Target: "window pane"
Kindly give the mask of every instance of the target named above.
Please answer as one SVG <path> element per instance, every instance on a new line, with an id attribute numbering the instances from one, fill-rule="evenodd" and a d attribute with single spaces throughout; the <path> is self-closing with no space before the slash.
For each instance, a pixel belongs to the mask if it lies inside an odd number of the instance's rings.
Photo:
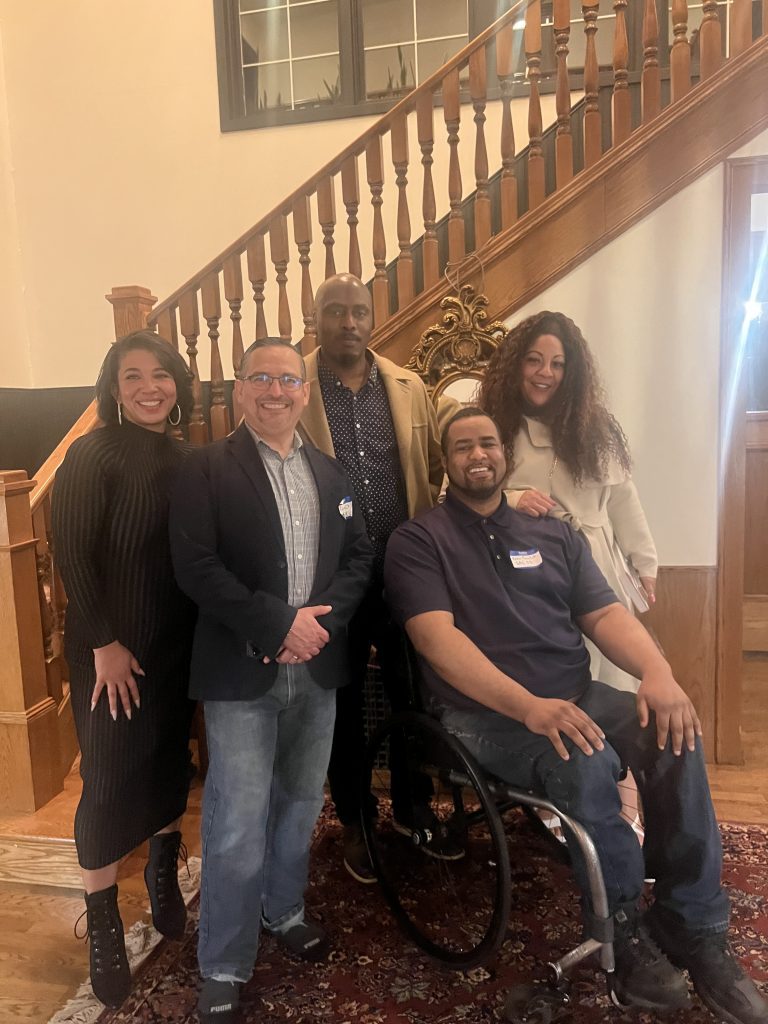
<path id="1" fill-rule="evenodd" d="M 397 96 L 413 88 L 415 84 L 414 59 L 414 45 L 394 46 L 365 52 L 366 94 L 368 98 L 381 98 Z"/>
<path id="2" fill-rule="evenodd" d="M 327 104 L 340 101 L 340 73 L 338 55 L 297 61 L 293 62 L 294 90 L 294 105 L 310 105 Z"/>
<path id="3" fill-rule="evenodd" d="M 418 72 L 419 82 L 423 81 L 451 58 L 454 54 L 467 45 L 468 40 L 465 36 L 457 39 L 450 39 L 433 42 L 418 44 Z"/>
<path id="4" fill-rule="evenodd" d="M 327 2 L 292 8 L 290 12 L 291 26 L 291 43 L 293 58 L 326 53 L 339 53 L 338 26 L 338 7 L 337 0 L 327 0 Z"/>
<path id="5" fill-rule="evenodd" d="M 243 64 L 249 64 L 284 59 L 288 57 L 287 9 L 244 15 L 240 18 L 243 55 Z"/>
<path id="6" fill-rule="evenodd" d="M 449 2 L 445 0 L 417 0 L 416 4 L 417 20 L 417 38 L 421 39 L 439 37 L 448 35 L 467 34 L 468 29 L 467 20 L 467 5 L 456 0 Z"/>
<path id="7" fill-rule="evenodd" d="M 290 109 L 291 102 L 290 76 L 288 63 L 247 68 L 243 70 L 246 113 L 249 114 L 268 109 Z"/>
<path id="8" fill-rule="evenodd" d="M 365 48 L 389 43 L 410 42 L 414 40 L 413 7 L 412 0 L 363 0 L 362 8 Z"/>
<path id="9" fill-rule="evenodd" d="M 239 0 L 239 9 L 241 13 L 253 11 L 258 11 L 267 8 L 282 7 L 286 7 L 286 0 Z"/>

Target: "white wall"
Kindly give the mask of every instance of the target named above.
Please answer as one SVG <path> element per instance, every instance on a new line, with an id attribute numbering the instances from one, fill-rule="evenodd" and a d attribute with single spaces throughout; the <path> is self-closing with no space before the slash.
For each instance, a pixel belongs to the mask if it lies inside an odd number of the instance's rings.
<path id="1" fill-rule="evenodd" d="M 597 359 L 613 411 L 629 438 L 635 462 L 634 475 L 663 565 L 712 565 L 716 563 L 719 352 L 723 190 L 722 164 L 689 186 L 511 317 L 513 323 L 541 309 L 563 311 L 579 325 Z"/>

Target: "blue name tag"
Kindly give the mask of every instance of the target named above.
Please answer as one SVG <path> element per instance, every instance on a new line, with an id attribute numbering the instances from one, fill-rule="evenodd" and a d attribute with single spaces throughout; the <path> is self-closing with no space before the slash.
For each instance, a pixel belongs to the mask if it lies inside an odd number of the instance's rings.
<path id="1" fill-rule="evenodd" d="M 542 564 L 542 557 L 540 551 L 535 548 L 524 550 L 510 550 L 509 554 L 511 562 L 514 568 L 519 569 L 529 569 L 537 567 Z"/>

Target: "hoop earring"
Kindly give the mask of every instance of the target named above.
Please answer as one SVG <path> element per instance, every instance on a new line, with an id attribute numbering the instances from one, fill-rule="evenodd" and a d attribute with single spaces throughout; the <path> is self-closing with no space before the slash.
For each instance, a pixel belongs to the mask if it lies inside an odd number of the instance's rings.
<path id="1" fill-rule="evenodd" d="M 176 418 L 175 420 L 171 418 L 171 414 L 169 414 L 167 418 L 169 424 L 175 427 L 179 425 L 181 418 L 181 411 L 180 406 L 177 401 L 175 406 L 176 414 Z"/>
<path id="2" fill-rule="evenodd" d="M 122 410 L 120 402 L 117 402 L 117 414 L 118 424 L 122 426 Z"/>

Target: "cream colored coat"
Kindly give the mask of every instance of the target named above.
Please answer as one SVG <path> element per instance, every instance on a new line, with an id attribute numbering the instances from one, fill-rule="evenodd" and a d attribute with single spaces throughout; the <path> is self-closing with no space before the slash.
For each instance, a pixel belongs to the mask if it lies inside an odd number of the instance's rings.
<path id="1" fill-rule="evenodd" d="M 405 486 L 409 518 L 429 508 L 436 502 L 443 479 L 443 470 L 436 413 L 422 380 L 414 373 L 401 367 L 387 358 L 371 352 L 386 390 L 393 421 Z M 322 398 L 317 368 L 319 348 L 305 358 L 307 377 L 310 387 L 309 403 L 300 421 L 300 430 L 307 439 L 326 454 L 334 456 L 335 452 Z"/>
<path id="2" fill-rule="evenodd" d="M 633 608 L 622 566 L 625 557 L 640 576 L 656 578 L 658 566 L 657 552 L 635 486 L 630 476 L 616 463 L 610 466 L 607 478 L 601 482 L 588 480 L 576 485 L 567 467 L 555 460 L 549 426 L 527 416 L 515 440 L 514 452 L 516 465 L 506 482 L 505 494 L 510 505 L 515 508 L 525 489 L 534 488 L 551 497 L 557 504 L 550 514 L 567 521 L 576 529 L 584 533 L 596 562 L 620 601 L 632 612 Z M 637 690 L 637 681 L 604 658 L 588 640 L 593 677 L 621 689 Z"/>

